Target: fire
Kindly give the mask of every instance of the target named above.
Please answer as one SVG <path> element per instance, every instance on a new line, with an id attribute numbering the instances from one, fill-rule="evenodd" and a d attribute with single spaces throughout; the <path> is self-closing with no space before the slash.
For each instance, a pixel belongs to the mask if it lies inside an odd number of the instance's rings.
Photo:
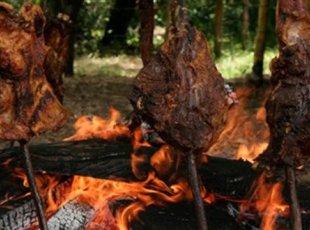
<path id="1" fill-rule="evenodd" d="M 180 162 L 180 154 L 177 154 L 175 149 L 167 145 L 163 145 L 149 160 L 147 155 L 139 154 L 140 147 L 150 147 L 150 144 L 143 139 L 143 133 L 140 128 L 131 133 L 126 125 L 118 123 L 120 116 L 119 112 L 114 109 L 110 109 L 110 118 L 104 119 L 96 116 L 91 120 L 85 116 L 78 119 L 74 126 L 77 132 L 65 140 L 77 140 L 93 138 L 111 139 L 120 136 L 124 136 L 131 137 L 134 151 L 131 157 L 131 162 L 133 171 L 137 178 L 144 181 L 131 182 L 116 180 L 106 180 L 89 177 L 75 176 L 67 183 L 60 183 L 61 178 L 44 174 L 36 174 L 36 181 L 40 192 L 46 203 L 47 208 L 46 210 L 47 216 L 51 216 L 64 205 L 72 200 L 91 206 L 95 211 L 96 215 L 86 229 L 102 229 L 102 226 L 108 226 L 109 229 L 115 229 L 123 230 L 127 229 L 130 222 L 138 217 L 139 213 L 151 205 L 164 206 L 170 203 L 175 203 L 183 201 L 190 201 L 193 199 L 191 190 L 187 181 L 184 177 L 177 175 Z M 114 218 L 108 204 L 121 200 L 131 201 L 129 205 L 117 208 L 116 213 Z M 29 187 L 28 182 L 23 169 L 15 168 L 14 174 L 23 180 L 24 187 Z M 214 201 L 215 197 L 207 193 L 206 189 L 202 189 L 202 195 L 206 202 L 210 203 Z M 151 169 L 143 174 L 138 166 L 148 161 Z M 166 178 L 169 184 L 166 183 Z"/>
<path id="2" fill-rule="evenodd" d="M 74 176 L 71 181 L 64 184 L 59 183 L 61 178 L 44 174 L 36 174 L 36 181 L 38 185 L 40 193 L 45 199 L 47 208 L 46 210 L 47 216 L 51 216 L 65 204 L 72 200 L 76 200 L 82 204 L 90 205 L 95 211 L 96 215 L 93 220 L 89 225 L 87 229 L 93 229 L 94 226 L 104 226 L 104 223 L 114 223 L 116 229 L 123 230 L 128 229 L 128 225 L 132 220 L 136 219 L 140 212 L 151 205 L 164 206 L 169 203 L 175 203 L 186 200 L 188 201 L 192 200 L 192 194 L 186 179 L 181 177 L 176 180 L 174 184 L 168 185 L 156 176 L 155 172 L 151 172 L 145 181 L 137 182 L 130 182 L 114 180 L 106 180 L 89 177 L 78 176 Z M 131 201 L 129 205 L 117 209 L 115 219 L 112 215 L 109 207 L 109 203 L 122 200 Z M 16 167 L 15 172 L 16 176 L 23 179 L 25 187 L 28 187 L 27 178 L 22 169 Z M 204 191 L 203 195 L 206 201 L 212 200 Z M 114 229 L 110 225 L 108 229 Z"/>
<path id="3" fill-rule="evenodd" d="M 240 209 L 243 215 L 248 212 L 257 211 L 259 215 L 260 215 L 262 219 L 260 229 L 265 230 L 272 230 L 276 229 L 276 219 L 279 215 L 286 216 L 289 211 L 289 206 L 285 202 L 282 197 L 282 187 L 283 187 L 281 182 L 273 183 L 267 183 L 265 173 L 262 173 L 255 183 L 253 184 L 252 189 L 252 194 L 250 198 L 241 204 Z"/>
<path id="4" fill-rule="evenodd" d="M 82 140 L 94 138 L 108 139 L 112 139 L 116 137 L 125 136 L 129 136 L 130 132 L 127 126 L 124 124 L 117 123 L 121 116 L 120 112 L 113 108 L 110 108 L 109 113 L 110 117 L 108 119 L 104 119 L 98 116 L 93 116 L 92 120 L 89 117 L 85 116 L 80 117 L 75 123 L 74 126 L 76 133 L 72 136 L 65 139 L 65 141 L 78 140 Z"/>
<path id="5" fill-rule="evenodd" d="M 60 181 L 60 177 L 52 176 L 45 174 L 37 174 L 36 179 L 40 192 L 47 204 L 47 215 L 50 216 L 69 201 L 74 200 L 91 206 L 95 211 L 96 215 L 85 229 L 100 229 L 105 226 L 112 230 L 126 230 L 131 221 L 138 218 L 141 211 L 152 205 L 162 206 L 183 201 L 189 201 L 193 199 L 191 190 L 187 181 L 179 172 L 180 165 L 184 156 L 171 146 L 163 145 L 152 157 L 138 151 L 142 147 L 150 147 L 149 143 L 143 139 L 143 131 L 139 128 L 132 133 L 125 124 L 119 123 L 120 113 L 111 107 L 109 118 L 105 119 L 95 115 L 92 119 L 86 116 L 79 118 L 74 125 L 76 132 L 73 136 L 66 138 L 66 141 L 96 138 L 111 139 L 123 136 L 131 138 L 134 151 L 131 155 L 131 164 L 133 173 L 139 181 L 132 182 L 116 180 L 104 180 L 90 177 L 76 176 L 64 185 Z M 268 144 L 269 134 L 268 127 L 265 122 L 266 112 L 261 104 L 253 115 L 247 111 L 252 89 L 240 87 L 236 92 L 240 103 L 230 111 L 227 126 L 221 135 L 218 142 L 210 149 L 209 154 L 247 160 L 251 162 L 261 153 L 265 150 Z M 242 213 L 256 210 L 262 218 L 261 229 L 268 230 L 275 229 L 275 220 L 278 215 L 284 215 L 289 209 L 281 197 L 282 184 L 270 184 L 265 182 L 265 178 L 263 174 L 252 188 L 253 192 L 251 198 L 243 202 L 240 208 Z M 130 204 L 123 207 L 118 207 L 114 216 L 108 204 L 123 200 L 130 201 Z M 208 193 L 204 187 L 200 193 L 206 203 L 214 203 L 218 196 Z M 29 187 L 23 170 L 17 169 L 14 174 L 23 179 L 25 187 Z M 226 152 L 234 154 L 227 156 Z M 143 165 L 148 164 L 147 170 Z"/>
<path id="6" fill-rule="evenodd" d="M 256 91 L 257 89 L 247 86 L 245 87 L 239 87 L 236 89 L 236 93 L 239 103 L 231 108 L 229 112 L 227 124 L 218 141 L 208 152 L 209 155 L 221 156 L 223 157 L 247 160 L 253 163 L 254 159 L 267 148 L 269 139 L 269 131 L 268 126 L 265 121 L 266 119 L 266 112 L 264 107 L 266 95 L 266 92 L 260 96 Z M 258 109 L 256 109 L 253 101 L 259 102 Z"/>

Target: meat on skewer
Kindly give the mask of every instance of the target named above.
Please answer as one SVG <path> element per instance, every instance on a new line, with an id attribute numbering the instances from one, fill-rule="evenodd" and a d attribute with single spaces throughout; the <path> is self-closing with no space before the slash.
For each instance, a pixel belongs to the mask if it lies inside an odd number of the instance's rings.
<path id="1" fill-rule="evenodd" d="M 273 170 L 285 167 L 288 182 L 290 186 L 292 204 L 291 209 L 293 220 L 292 229 L 301 229 L 301 225 L 300 212 L 297 200 L 295 184 L 295 167 L 303 165 L 309 159 L 310 143 L 310 14 L 306 11 L 302 0 L 278 0 L 276 20 L 276 31 L 278 36 L 279 46 L 279 57 L 272 60 L 271 67 L 272 76 L 271 81 L 273 89 L 266 104 L 267 116 L 267 122 L 269 126 L 271 135 L 269 145 L 266 151 L 257 159 L 259 163 L 263 168 L 267 166 Z"/>
<path id="2" fill-rule="evenodd" d="M 189 179 L 193 191 L 198 221 L 199 229 L 207 229 L 203 208 L 203 203 L 201 198 L 196 167 L 196 160 L 202 152 L 210 148 L 211 146 L 219 136 L 224 126 L 229 105 L 227 101 L 224 81 L 217 69 L 212 59 L 206 38 L 202 33 L 188 24 L 187 20 L 181 20 L 180 24 L 170 30 L 168 38 L 160 48 L 158 52 L 151 60 L 138 74 L 135 80 L 132 94 L 130 100 L 137 114 L 154 128 L 167 143 L 176 147 L 187 154 Z M 180 17 L 184 17 L 184 6 L 179 10 Z"/>
<path id="3" fill-rule="evenodd" d="M 63 80 L 63 76 L 67 63 L 69 51 L 69 36 L 72 31 L 71 21 L 68 15 L 63 14 L 59 13 L 56 18 L 49 18 L 44 29 L 44 33 L 45 43 L 48 47 L 47 56 L 44 65 L 45 72 L 47 80 L 51 85 L 56 96 L 62 103 L 64 95 Z"/>
<path id="4" fill-rule="evenodd" d="M 68 116 L 68 112 L 63 107 L 55 95 L 52 88 L 46 79 L 44 68 L 44 63 L 48 49 L 45 45 L 44 35 L 45 17 L 40 7 L 29 3 L 24 4 L 16 16 L 13 12 L 13 7 L 6 3 L 0 2 L 0 104 L 0 139 L 12 141 L 16 140 L 20 142 L 22 151 L 24 155 L 27 174 L 31 190 L 34 197 L 39 219 L 40 229 L 47 229 L 42 203 L 34 179 L 27 142 L 34 136 L 50 130 L 55 130 L 63 126 Z"/>

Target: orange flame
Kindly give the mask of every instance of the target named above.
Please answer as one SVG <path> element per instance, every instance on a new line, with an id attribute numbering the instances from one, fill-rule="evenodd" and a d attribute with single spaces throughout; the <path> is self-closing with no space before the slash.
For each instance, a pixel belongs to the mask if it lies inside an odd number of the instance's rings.
<path id="1" fill-rule="evenodd" d="M 105 139 L 114 138 L 121 135 L 131 137 L 133 145 L 135 151 L 132 155 L 132 166 L 134 174 L 141 175 L 141 170 L 137 167 L 140 163 L 149 162 L 152 169 L 144 175 L 144 181 L 136 182 L 128 182 L 116 180 L 105 180 L 88 177 L 74 176 L 70 186 L 61 184 L 59 185 L 60 178 L 54 177 L 50 177 L 45 174 L 36 174 L 36 181 L 39 188 L 40 194 L 44 197 L 48 207 L 46 211 L 48 216 L 52 215 L 56 211 L 69 201 L 74 200 L 92 206 L 96 211 L 96 217 L 94 217 L 93 222 L 88 225 L 86 229 L 102 229 L 102 226 L 109 226 L 108 229 L 128 229 L 128 225 L 132 220 L 137 218 L 140 212 L 150 205 L 164 206 L 169 203 L 174 203 L 186 200 L 193 200 L 192 193 L 186 179 L 177 175 L 178 168 L 180 161 L 180 154 L 176 154 L 173 148 L 165 145 L 148 160 L 149 156 L 143 155 L 139 155 L 138 151 L 142 147 L 150 147 L 150 144 L 144 140 L 142 130 L 137 128 L 134 133 L 130 133 L 128 127 L 117 123 L 121 115 L 115 110 L 110 109 L 110 118 L 105 120 L 96 116 L 91 120 L 86 117 L 81 117 L 75 124 L 76 134 L 65 140 L 78 140 L 92 138 L 101 138 Z M 131 200 L 131 204 L 117 209 L 115 218 L 114 219 L 108 204 L 113 201 L 122 199 Z M 24 171 L 20 169 L 15 169 L 15 175 L 23 179 L 25 186 L 29 187 Z M 214 196 L 209 195 L 205 189 L 201 192 L 206 202 L 210 203 L 214 201 Z M 172 175 L 169 179 L 169 186 L 165 181 L 159 178 L 165 178 L 171 174 Z"/>
<path id="2" fill-rule="evenodd" d="M 111 215 L 108 211 L 108 203 L 118 200 L 128 199 L 133 200 L 131 204 L 125 207 L 118 209 L 116 213 L 116 221 L 115 223 L 120 230 L 124 229 L 128 229 L 128 225 L 132 220 L 136 219 L 140 212 L 150 205 L 164 206 L 168 203 L 174 203 L 186 200 L 192 200 L 192 194 L 186 179 L 179 178 L 176 183 L 169 186 L 163 181 L 156 177 L 155 173 L 150 173 L 147 179 L 142 182 L 128 182 L 112 180 L 105 180 L 88 177 L 76 176 L 74 178 L 70 189 L 70 193 L 62 194 L 62 201 L 60 204 L 57 197 L 52 196 L 48 199 L 49 205 L 48 213 L 51 213 L 57 210 L 69 201 L 74 199 L 85 204 L 91 205 L 96 211 L 96 216 L 93 220 L 97 222 L 89 225 L 89 230 L 93 226 L 98 225 L 100 221 L 102 222 L 106 221 L 106 214 Z M 206 196 L 207 201 L 212 200 L 207 197 Z"/>
<path id="3" fill-rule="evenodd" d="M 282 183 L 280 182 L 274 184 L 266 182 L 266 177 L 264 173 L 257 179 L 252 188 L 253 192 L 250 198 L 246 201 L 241 204 L 240 209 L 243 214 L 249 211 L 257 210 L 262 219 L 260 229 L 265 230 L 273 230 L 277 229 L 276 226 L 276 218 L 280 215 L 284 216 L 288 214 L 289 210 L 289 206 L 285 203 L 282 197 Z"/>
<path id="4" fill-rule="evenodd" d="M 98 116 L 94 116 L 91 120 L 89 117 L 85 116 L 80 117 L 75 123 L 74 126 L 76 133 L 72 136 L 64 139 L 65 141 L 80 140 L 90 139 L 92 138 L 111 139 L 122 136 L 129 136 L 130 132 L 127 126 L 123 124 L 119 124 L 118 121 L 120 118 L 120 112 L 114 109 L 115 108 L 110 108 L 109 111 L 110 116 L 108 119 L 104 119 Z"/>
<path id="5" fill-rule="evenodd" d="M 245 87 L 239 87 L 236 89 L 236 93 L 239 103 L 231 108 L 229 112 L 227 124 L 218 141 L 208 152 L 209 155 L 214 155 L 229 158 L 241 159 L 249 161 L 253 163 L 253 160 L 267 148 L 269 139 L 269 131 L 268 126 L 265 121 L 266 113 L 264 106 L 266 92 L 260 96 L 264 99 L 260 99 L 254 92 L 257 90 L 247 86 Z M 263 100 L 262 101 L 257 110 L 250 99 L 257 101 Z"/>
<path id="6" fill-rule="evenodd" d="M 48 179 L 38 176 L 37 182 L 41 192 L 46 198 L 48 205 L 47 213 L 51 214 L 68 202 L 73 199 L 92 206 L 96 211 L 96 216 L 86 229 L 97 229 L 103 226 L 109 226 L 109 230 L 127 229 L 129 223 L 138 216 L 140 212 L 150 205 L 163 206 L 167 204 L 193 199 L 191 191 L 186 179 L 178 175 L 178 169 L 183 156 L 170 146 L 164 144 L 152 157 L 138 153 L 140 148 L 151 146 L 143 139 L 141 128 L 131 133 L 126 125 L 118 123 L 120 116 L 119 112 L 111 107 L 109 119 L 103 119 L 95 115 L 92 120 L 85 116 L 78 119 L 74 126 L 77 134 L 65 139 L 66 141 L 96 138 L 109 139 L 121 136 L 131 137 L 134 151 L 131 155 L 131 164 L 133 172 L 137 178 L 145 181 L 135 182 L 128 182 L 116 180 L 104 180 L 88 177 L 74 176 L 71 185 L 63 188 L 59 193 L 59 178 L 52 177 Z M 251 161 L 267 147 L 269 135 L 268 127 L 265 122 L 266 112 L 262 106 L 252 115 L 247 111 L 250 97 L 252 92 L 250 88 L 239 87 L 236 93 L 240 102 L 238 106 L 233 107 L 229 114 L 228 123 L 219 140 L 210 150 L 208 154 L 237 158 Z M 276 216 L 288 210 L 281 197 L 281 184 L 272 185 L 265 183 L 265 179 L 262 175 L 257 183 L 252 197 L 241 205 L 241 210 L 245 212 L 254 207 L 262 217 L 262 229 L 268 230 L 274 229 Z M 108 204 L 114 200 L 130 199 L 132 203 L 117 210 L 115 220 L 112 214 Z M 205 188 L 200 192 L 206 203 L 211 203 L 215 201 L 215 195 L 207 192 Z M 139 166 L 147 161 L 151 167 L 148 172 L 141 172 Z M 228 156 L 224 154 L 226 151 L 233 154 Z M 46 185 L 46 180 L 50 185 Z M 27 181 L 24 186 L 28 186 Z M 56 195 L 54 190 L 58 191 Z"/>

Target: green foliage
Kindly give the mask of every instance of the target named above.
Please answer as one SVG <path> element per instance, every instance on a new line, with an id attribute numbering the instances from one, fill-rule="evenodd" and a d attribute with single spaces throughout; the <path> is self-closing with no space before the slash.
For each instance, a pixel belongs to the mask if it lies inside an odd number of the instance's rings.
<path id="1" fill-rule="evenodd" d="M 20 7 L 24 2 L 24 0 L 6 0 L 2 1 L 8 3 L 12 5 L 17 12 Z"/>
<path id="2" fill-rule="evenodd" d="M 243 75 L 251 71 L 253 60 L 252 54 L 256 32 L 258 12 L 259 0 L 251 0 L 249 11 L 249 45 L 247 50 L 241 50 L 242 38 L 241 34 L 242 24 L 243 0 L 224 0 L 224 9 L 223 32 L 222 43 L 223 57 L 218 60 L 216 60 L 219 68 L 225 77 L 229 78 Z M 96 57 L 99 49 L 98 44 L 104 35 L 105 27 L 109 19 L 110 11 L 113 7 L 115 0 L 84 0 L 83 6 L 78 17 L 76 28 L 75 26 L 76 38 L 75 49 L 78 56 Z M 195 0 L 191 1 L 187 1 L 189 19 L 192 24 L 205 33 L 210 45 L 212 51 L 214 38 L 215 0 Z M 167 25 L 167 8 L 168 0 L 154 0 L 155 4 L 155 19 L 156 27 L 154 35 L 155 48 L 162 44 L 165 33 L 165 28 Z M 138 55 L 139 39 L 139 22 L 136 14 L 129 26 L 126 38 L 127 46 L 127 50 L 121 50 L 120 47 L 110 47 L 113 53 L 133 53 L 133 49 Z M 275 19 L 275 10 L 276 0 L 270 0 L 267 33 L 267 44 L 268 50 L 264 61 L 269 62 L 271 56 L 275 56 L 274 48 L 277 42 L 274 29 Z M 5 0 L 14 6 L 18 10 L 24 0 Z M 54 0 L 33 0 L 34 3 L 41 3 L 46 2 L 53 3 Z M 66 0 L 60 0 L 64 5 Z M 268 63 L 264 67 L 268 70 Z"/>
<path id="3" fill-rule="evenodd" d="M 77 34 L 77 38 L 76 47 L 77 55 L 84 55 L 82 54 L 94 55 L 97 53 L 98 47 L 98 42 L 103 36 L 104 29 L 107 22 L 109 18 L 110 11 L 113 5 L 113 0 L 85 0 L 84 5 L 81 10 L 78 19 L 78 25 L 76 29 Z"/>
<path id="4" fill-rule="evenodd" d="M 229 52 L 224 52 L 223 56 L 220 59 L 216 60 L 216 63 L 217 67 L 222 74 L 222 76 L 226 79 L 230 79 L 237 78 L 243 76 L 244 76 L 252 72 L 253 60 L 253 52 L 241 50 L 240 48 L 235 48 L 233 55 Z M 277 50 L 275 49 L 267 49 L 265 53 L 264 62 L 264 74 L 270 75 L 270 73 L 269 64 L 274 57 L 277 56 Z"/>

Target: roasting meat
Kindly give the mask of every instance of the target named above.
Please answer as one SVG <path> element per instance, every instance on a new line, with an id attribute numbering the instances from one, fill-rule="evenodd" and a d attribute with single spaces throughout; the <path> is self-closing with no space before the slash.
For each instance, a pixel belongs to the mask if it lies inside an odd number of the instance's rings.
<path id="1" fill-rule="evenodd" d="M 218 137 L 224 125 L 228 108 L 225 89 L 223 80 L 215 65 L 212 60 L 207 42 L 205 36 L 200 32 L 186 23 L 182 23 L 178 30 L 176 29 L 170 33 L 168 38 L 154 58 L 140 71 L 135 80 L 134 85 L 133 92 L 130 98 L 136 112 L 157 131 L 166 142 L 182 149 L 188 149 L 200 151 L 208 149 L 211 145 Z"/>
<path id="2" fill-rule="evenodd" d="M 48 50 L 44 66 L 46 76 L 48 81 L 51 85 L 53 89 L 55 94 L 58 98 L 62 102 L 64 94 L 63 82 L 62 78 L 67 63 L 68 55 L 69 40 L 69 36 L 71 29 L 71 23 L 68 15 L 60 14 L 56 18 L 52 18 L 48 19 L 44 31 L 45 43 L 48 47 Z"/>
<path id="3" fill-rule="evenodd" d="M 0 102 L 0 139 L 7 140 L 28 140 L 34 135 L 59 128 L 64 124 L 68 116 L 67 112 L 60 103 L 54 94 L 50 84 L 47 82 L 44 70 L 44 63 L 48 49 L 45 45 L 44 34 L 45 18 L 40 7 L 26 2 L 17 15 L 15 15 L 11 6 L 5 3 L 0 3 Z"/>
<path id="4" fill-rule="evenodd" d="M 302 0 L 295 1 L 291 0 L 281 0 L 278 2 L 276 27 L 279 43 L 279 56 L 272 61 L 271 66 L 272 77 L 271 82 L 273 89 L 266 104 L 267 114 L 267 121 L 271 132 L 270 143 L 267 149 L 258 159 L 262 166 L 270 165 L 274 168 L 277 168 L 284 163 L 294 166 L 302 165 L 310 157 L 310 14 L 304 9 Z"/>

